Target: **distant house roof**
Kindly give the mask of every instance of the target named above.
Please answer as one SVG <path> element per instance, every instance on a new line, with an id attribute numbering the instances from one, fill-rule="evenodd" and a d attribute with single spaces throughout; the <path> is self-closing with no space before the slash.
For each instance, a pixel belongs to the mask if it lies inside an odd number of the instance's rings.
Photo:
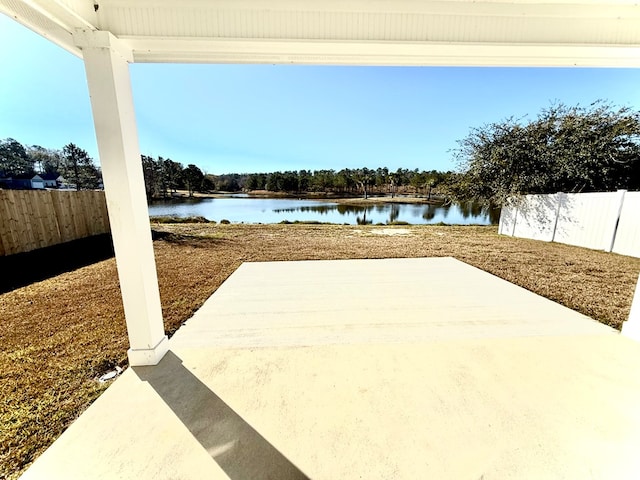
<path id="1" fill-rule="evenodd" d="M 15 175 L 11 175 L 14 180 L 30 180 L 35 177 L 32 175 L 34 174 L 19 174 Z"/>
<path id="2" fill-rule="evenodd" d="M 44 180 L 56 180 L 62 176 L 58 173 L 56 172 L 46 172 L 48 173 L 44 173 L 40 174 L 40 177 Z"/>

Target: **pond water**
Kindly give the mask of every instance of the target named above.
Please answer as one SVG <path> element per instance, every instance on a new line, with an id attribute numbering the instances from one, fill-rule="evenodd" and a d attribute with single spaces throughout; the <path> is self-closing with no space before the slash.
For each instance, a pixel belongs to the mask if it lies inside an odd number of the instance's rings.
<path id="1" fill-rule="evenodd" d="M 230 196 L 225 198 L 188 199 L 157 201 L 150 203 L 149 210 L 150 216 L 174 216 L 178 217 L 201 216 L 214 221 L 225 219 L 233 223 L 279 223 L 284 221 L 317 222 L 341 224 L 389 224 L 393 222 L 407 222 L 411 224 L 431 224 L 443 222 L 449 224 L 473 224 L 486 225 L 499 222 L 499 210 L 488 211 L 477 205 L 471 204 L 462 205 L 386 204 L 363 206 L 340 204 L 321 200 L 255 198 L 239 196 Z"/>

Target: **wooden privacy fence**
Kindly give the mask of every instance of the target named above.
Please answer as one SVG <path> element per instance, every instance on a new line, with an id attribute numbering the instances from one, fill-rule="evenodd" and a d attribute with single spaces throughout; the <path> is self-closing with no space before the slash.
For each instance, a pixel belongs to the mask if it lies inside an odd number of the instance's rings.
<path id="1" fill-rule="evenodd" d="M 640 257 L 640 192 L 631 192 L 620 190 L 616 192 L 602 192 L 569 194 L 525 195 L 510 202 L 502 208 L 499 229 L 499 233 L 511 236 L 563 243 L 636 257 Z"/>
<path id="2" fill-rule="evenodd" d="M 0 190 L 0 256 L 4 256 L 29 251 L 94 235 L 106 233 L 110 231 L 104 191 L 67 191 L 45 190 Z"/>

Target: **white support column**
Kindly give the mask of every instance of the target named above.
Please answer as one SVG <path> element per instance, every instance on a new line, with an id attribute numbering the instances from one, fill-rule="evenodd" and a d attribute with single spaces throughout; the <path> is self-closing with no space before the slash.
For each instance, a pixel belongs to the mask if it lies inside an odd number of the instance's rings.
<path id="1" fill-rule="evenodd" d="M 120 41 L 107 31 L 76 31 L 74 39 L 78 47 L 82 49 L 91 101 L 110 222 L 130 344 L 128 353 L 130 364 L 136 366 L 157 364 L 168 349 L 168 341 L 164 331 L 156 269 L 150 228 L 128 65 L 131 60 L 131 51 Z"/>
<path id="2" fill-rule="evenodd" d="M 633 298 L 629 316 L 627 320 L 623 323 L 622 330 L 623 335 L 638 341 L 640 341 L 640 276 L 639 274 L 638 282 L 636 286 L 635 293 Z"/>

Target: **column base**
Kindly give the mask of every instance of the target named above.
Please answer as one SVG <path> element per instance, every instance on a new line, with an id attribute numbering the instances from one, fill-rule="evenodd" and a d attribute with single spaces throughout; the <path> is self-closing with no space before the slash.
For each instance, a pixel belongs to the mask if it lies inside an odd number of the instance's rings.
<path id="1" fill-rule="evenodd" d="M 165 335 L 156 346 L 150 349 L 134 349 L 130 348 L 127 352 L 130 366 L 150 366 L 157 365 L 169 349 L 168 337 Z"/>

